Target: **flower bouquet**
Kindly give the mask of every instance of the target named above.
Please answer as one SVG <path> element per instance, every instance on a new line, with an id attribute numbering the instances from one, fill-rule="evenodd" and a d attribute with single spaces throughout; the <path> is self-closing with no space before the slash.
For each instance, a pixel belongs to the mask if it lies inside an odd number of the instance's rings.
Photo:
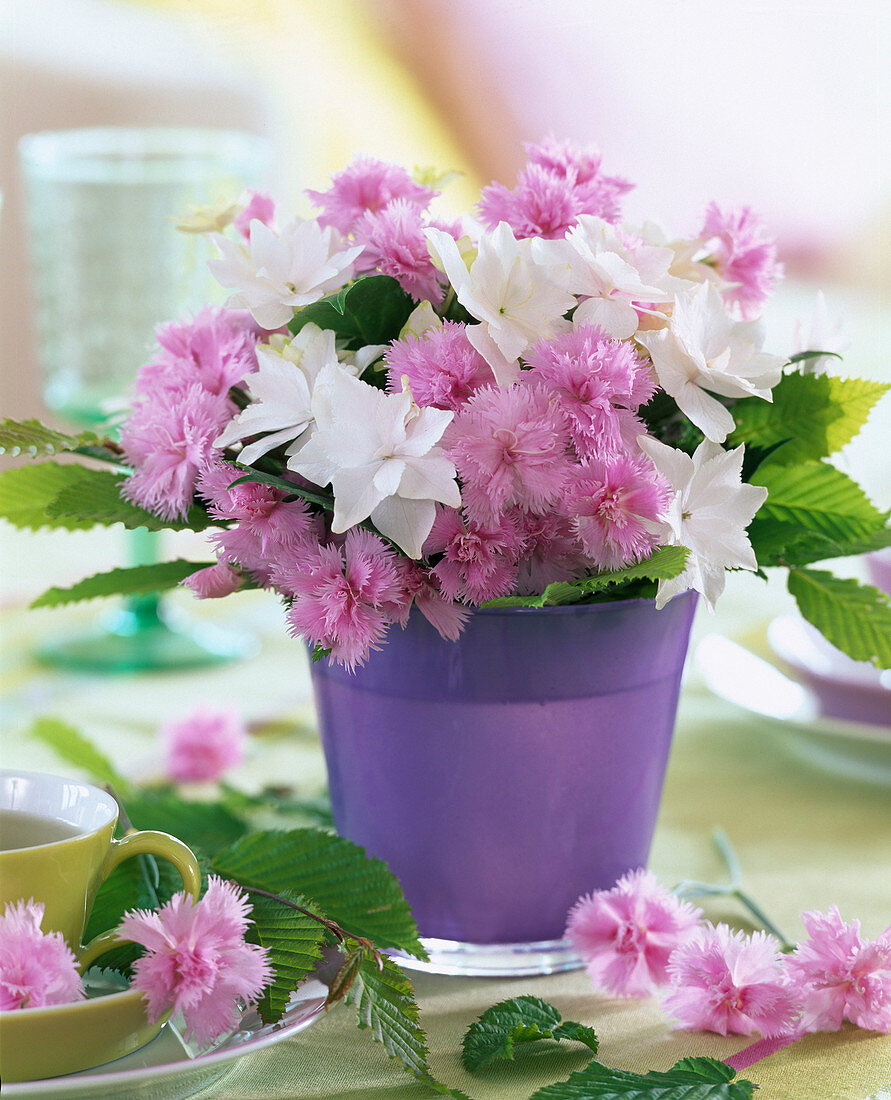
<path id="1" fill-rule="evenodd" d="M 658 607 L 690 588 L 714 606 L 728 569 L 784 568 L 803 615 L 850 657 L 891 665 L 891 611 L 880 592 L 811 567 L 814 562 L 888 545 L 886 519 L 849 476 L 825 460 L 854 436 L 887 386 L 826 373 L 836 356 L 830 348 L 802 346 L 789 356 L 764 352 L 757 319 L 782 269 L 751 211 L 709 207 L 696 237 L 674 239 L 652 224 L 622 224 L 621 201 L 630 184 L 604 172 L 595 153 L 550 141 L 527 148 L 529 160 L 515 187 L 485 187 L 473 222 L 446 222 L 433 213 L 437 179 L 364 157 L 337 174 L 327 190 L 308 192 L 317 216 L 283 221 L 263 194 L 228 208 L 194 210 L 178 228 L 208 234 L 220 256 L 209 264 L 219 283 L 233 291 L 226 305 L 159 328 L 157 352 L 137 374 L 131 412 L 115 438 L 57 433 L 32 421 L 1 425 L 0 448 L 41 457 L 63 451 L 111 464 L 111 470 L 49 462 L 3 474 L 0 514 L 23 527 L 124 523 L 128 527 L 209 529 L 216 562 L 176 562 L 113 571 L 38 598 L 38 605 L 186 584 L 201 599 L 248 587 L 271 588 L 284 598 L 290 630 L 308 639 L 315 653 L 354 670 L 415 607 L 445 639 L 457 639 L 474 606 L 540 607 L 654 595 Z"/>

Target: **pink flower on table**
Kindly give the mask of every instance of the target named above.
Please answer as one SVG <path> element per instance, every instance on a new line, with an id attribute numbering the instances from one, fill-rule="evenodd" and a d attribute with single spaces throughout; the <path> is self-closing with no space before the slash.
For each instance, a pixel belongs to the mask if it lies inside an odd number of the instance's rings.
<path id="1" fill-rule="evenodd" d="M 430 572 L 438 579 L 442 591 L 446 596 L 475 604 L 512 593 L 516 580 L 521 544 L 514 525 L 505 519 L 489 529 L 470 520 L 465 522 L 458 510 L 439 508 L 431 531 L 424 545 L 424 555 L 441 554 L 441 559 Z"/>
<path id="2" fill-rule="evenodd" d="M 166 723 L 159 732 L 165 755 L 165 771 L 168 777 L 177 782 L 193 782 L 214 781 L 222 777 L 227 771 L 241 763 L 244 757 L 247 732 L 244 722 L 235 712 L 202 707 L 185 717 Z"/>
<path id="3" fill-rule="evenodd" d="M 241 572 L 223 560 L 216 564 L 197 571 L 184 579 L 181 583 L 182 587 L 189 588 L 196 599 L 209 599 L 222 598 L 229 595 L 243 587 L 245 583 L 245 578 Z"/>
<path id="4" fill-rule="evenodd" d="M 194 382 L 181 392 L 161 389 L 146 395 L 138 402 L 121 432 L 121 445 L 128 463 L 134 467 L 134 474 L 127 479 L 123 491 L 125 498 L 166 519 L 185 518 L 192 503 L 197 478 L 215 454 L 213 442 L 233 415 L 234 407 L 226 397 L 212 394 Z"/>
<path id="5" fill-rule="evenodd" d="M 555 397 L 558 405 L 566 417 L 573 442 L 580 457 L 587 458 L 615 451 L 625 442 L 632 442 L 641 431 L 640 421 L 629 414 L 649 401 L 655 391 L 655 381 L 649 368 L 636 354 L 630 343 L 613 339 L 596 325 L 586 324 L 570 332 L 537 342 L 525 357 L 531 371 L 520 377 L 543 384 Z"/>
<path id="6" fill-rule="evenodd" d="M 151 1023 L 170 1010 L 183 1014 L 186 1036 L 204 1044 L 236 1026 L 244 1005 L 252 1005 L 273 977 L 265 948 L 244 942 L 250 914 L 246 897 L 235 884 L 211 875 L 205 895 L 197 903 L 181 891 L 157 912 L 135 910 L 126 914 L 118 928 L 119 936 L 146 947 L 147 951 L 134 965 L 133 987 L 142 991 Z"/>
<path id="7" fill-rule="evenodd" d="M 667 980 L 669 959 L 673 951 L 690 938 L 702 912 L 671 895 L 658 883 L 654 874 L 642 868 L 623 875 L 612 889 L 598 891 L 580 899 L 570 911 L 565 935 L 586 964 L 586 969 L 596 986 L 614 995 L 639 997 L 648 996 Z"/>
<path id="8" fill-rule="evenodd" d="M 711 252 L 710 261 L 721 278 L 731 285 L 723 289 L 722 296 L 726 303 L 738 305 L 743 320 L 753 320 L 759 316 L 763 305 L 772 292 L 774 283 L 783 276 L 783 267 L 776 259 L 777 249 L 775 240 L 764 236 L 762 227 L 753 211 L 747 206 L 723 213 L 714 201 L 708 206 L 700 235 Z"/>
<path id="9" fill-rule="evenodd" d="M 708 924 L 698 929 L 689 940 L 674 951 L 668 963 L 669 991 L 663 1001 L 664 1008 L 676 1021 L 676 1027 L 746 1035 L 758 1031 L 765 1039 L 795 1031 L 801 1012 L 800 998 L 786 980 L 778 940 L 762 931 L 746 935 L 722 923 L 716 927 Z"/>
<path id="10" fill-rule="evenodd" d="M 404 199 L 422 209 L 426 208 L 437 193 L 415 182 L 404 168 L 369 157 L 358 157 L 352 163 L 332 177 L 332 186 L 326 191 L 307 190 L 306 194 L 322 212 L 317 220 L 324 226 L 333 226 L 344 235 L 349 234 L 364 213 L 378 211 L 396 199 Z"/>
<path id="11" fill-rule="evenodd" d="M 354 527 L 348 531 L 342 545 L 304 545 L 291 561 L 280 565 L 273 571 L 273 582 L 281 592 L 294 597 L 286 618 L 294 636 L 304 636 L 312 644 L 330 650 L 332 660 L 351 670 L 364 663 L 372 649 L 377 649 L 391 622 L 404 619 L 411 600 L 401 579 L 397 555 L 379 538 L 362 528 Z"/>
<path id="12" fill-rule="evenodd" d="M 245 240 L 250 240 L 250 230 L 251 222 L 256 220 L 268 227 L 272 227 L 275 216 L 275 202 L 269 195 L 259 192 L 251 191 L 248 201 L 235 217 L 233 223 L 234 227 Z"/>
<path id="13" fill-rule="evenodd" d="M 845 1018 L 861 1028 L 888 1033 L 891 1029 L 891 926 L 873 942 L 861 938 L 859 921 L 844 922 L 837 908 L 832 905 L 826 915 L 812 910 L 801 915 L 809 938 L 798 945 L 794 954 L 786 959 L 786 974 L 804 1002 L 803 1031 L 838 1030 Z"/>
<path id="14" fill-rule="evenodd" d="M 492 381 L 491 369 L 485 360 L 468 341 L 465 325 L 446 321 L 442 326 L 428 330 L 421 337 L 407 335 L 391 344 L 384 358 L 388 368 L 388 388 L 390 393 L 399 393 L 402 389 L 402 377 L 407 376 L 414 399 L 421 406 L 432 406 L 448 410 L 456 410 L 476 392 Z"/>
<path id="15" fill-rule="evenodd" d="M 462 494 L 469 517 L 480 524 L 493 524 L 504 511 L 514 505 L 541 513 L 560 500 L 569 472 L 569 438 L 560 413 L 555 409 L 545 388 L 539 385 L 515 385 L 505 389 L 485 388 L 474 395 L 458 412 L 443 437 L 444 449 L 457 469 L 464 487 Z"/>
<path id="16" fill-rule="evenodd" d="M 578 468 L 566 492 L 566 508 L 574 515 L 577 534 L 586 553 L 598 570 L 612 570 L 638 562 L 649 556 L 660 543 L 660 520 L 668 508 L 670 497 L 668 484 L 656 471 L 651 461 L 646 456 L 619 452 L 602 459 L 594 457 Z"/>
<path id="17" fill-rule="evenodd" d="M 432 263 L 423 230 L 427 223 L 419 206 L 407 199 L 395 199 L 382 209 L 365 213 L 353 227 L 354 242 L 364 245 L 364 250 L 356 262 L 357 271 L 365 272 L 376 270 L 397 280 L 404 291 L 419 301 L 427 300 L 436 306 L 443 300 L 444 292 L 440 274 Z"/>
<path id="18" fill-rule="evenodd" d="M 41 929 L 45 909 L 44 904 L 21 900 L 6 904 L 4 913 L 0 917 L 0 1011 L 41 1007 L 73 1002 L 85 996 L 75 957 L 59 932 L 44 933 Z"/>

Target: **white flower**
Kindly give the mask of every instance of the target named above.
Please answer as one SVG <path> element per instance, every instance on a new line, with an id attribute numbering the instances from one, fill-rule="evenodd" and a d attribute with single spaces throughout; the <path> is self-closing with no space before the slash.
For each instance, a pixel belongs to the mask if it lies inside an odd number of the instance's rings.
<path id="1" fill-rule="evenodd" d="M 702 284 L 678 293 L 669 327 L 660 330 L 638 333 L 637 340 L 649 351 L 660 385 L 674 399 L 682 412 L 712 441 L 723 442 L 734 427 L 733 415 L 707 390 L 728 397 L 758 396 L 770 402 L 772 389 L 780 380 L 784 359 L 760 351 L 762 339 L 759 327 L 752 323 L 735 322 L 728 316 L 718 291 L 711 284 Z"/>
<path id="2" fill-rule="evenodd" d="M 434 262 L 444 270 L 460 302 L 480 324 L 467 326 L 467 338 L 489 364 L 499 385 L 508 386 L 519 374 L 518 358 L 539 338 L 552 336 L 569 328 L 562 316 L 575 305 L 575 299 L 568 291 L 569 265 L 538 264 L 534 259 L 529 240 L 516 240 L 507 222 L 501 222 L 493 232 L 482 235 L 476 257 L 468 268 L 456 242 L 449 234 L 434 228 L 425 229 Z"/>
<path id="3" fill-rule="evenodd" d="M 711 610 L 724 587 L 726 568 L 758 569 L 757 561 L 745 530 L 769 494 L 766 488 L 743 483 L 741 477 L 744 446 L 726 452 L 719 444 L 707 440 L 702 442 L 691 457 L 648 436 L 639 436 L 638 443 L 675 491 L 662 533 L 667 543 L 687 547 L 689 554 L 684 572 L 672 580 L 660 581 L 656 605 L 660 608 L 675 595 L 692 588 L 700 592 Z"/>
<path id="4" fill-rule="evenodd" d="M 795 323 L 793 339 L 793 355 L 806 351 L 821 351 L 839 353 L 844 351 L 850 346 L 851 340 L 842 317 L 828 315 L 824 293 L 820 290 L 816 296 L 812 317 L 807 328 L 800 320 Z M 838 360 L 833 356 L 827 355 L 804 360 L 798 365 L 801 373 L 825 374 Z"/>
<path id="5" fill-rule="evenodd" d="M 281 335 L 273 336 L 268 344 L 257 346 L 258 370 L 247 378 L 253 401 L 244 410 L 238 413 L 214 442 L 214 447 L 225 448 L 246 437 L 262 434 L 262 438 L 246 446 L 239 455 L 239 462 L 249 465 L 264 454 L 285 442 L 292 442 L 285 454 L 292 454 L 306 442 L 313 423 L 312 396 L 319 374 L 325 367 L 338 365 L 334 333 L 309 322 L 292 341 Z M 358 368 L 352 367 L 353 373 L 358 373 Z"/>
<path id="6" fill-rule="evenodd" d="M 213 237 L 222 259 L 208 261 L 208 267 L 221 286 L 238 289 L 226 302 L 231 306 L 249 309 L 259 325 L 267 329 L 274 329 L 288 323 L 296 309 L 312 303 L 343 286 L 352 275 L 352 263 L 362 251 L 362 245 L 340 251 L 342 240 L 331 226 L 323 229 L 316 220 L 295 219 L 278 233 L 257 220 L 251 222 L 249 243 L 235 242 L 221 235 Z"/>
<path id="7" fill-rule="evenodd" d="M 614 229 L 601 219 L 590 215 L 582 215 L 563 240 L 536 239 L 532 245 L 533 255 L 542 263 L 564 263 L 570 267 L 569 290 L 583 298 L 572 317 L 575 325 L 594 323 L 616 339 L 626 339 L 636 332 L 640 319 L 632 302 L 671 302 L 674 290 L 644 282 L 641 267 L 647 269 L 648 277 L 664 280 L 672 257 L 668 250 L 642 247 L 638 256 L 622 243 Z"/>
<path id="8" fill-rule="evenodd" d="M 454 466 L 443 454 L 438 442 L 454 414 L 450 411 L 416 406 L 407 387 L 401 394 L 388 394 L 335 367 L 326 371 L 317 384 L 312 405 L 317 430 L 302 449 L 288 461 L 288 467 L 319 486 L 331 484 L 334 495 L 333 531 L 340 534 L 368 517 L 381 533 L 392 540 L 411 558 L 417 558 L 434 522 L 436 501 L 457 509 L 462 504 Z"/>

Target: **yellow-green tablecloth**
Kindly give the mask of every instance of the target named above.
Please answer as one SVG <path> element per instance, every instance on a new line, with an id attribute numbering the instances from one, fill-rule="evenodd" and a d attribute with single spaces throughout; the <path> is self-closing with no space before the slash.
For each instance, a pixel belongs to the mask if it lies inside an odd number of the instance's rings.
<path id="1" fill-rule="evenodd" d="M 708 838 L 712 827 L 722 826 L 738 851 L 749 888 L 792 939 L 801 935 L 799 911 L 837 904 L 846 919 L 860 918 L 866 936 L 874 937 L 891 924 L 891 787 L 863 779 L 847 778 L 813 760 L 821 740 L 757 718 L 711 696 L 693 668 L 684 691 L 650 866 L 669 885 L 681 878 L 720 880 L 724 873 Z M 194 614 L 255 632 L 264 644 L 259 657 L 223 668 L 177 674 L 112 677 L 78 676 L 42 671 L 29 655 L 39 641 L 58 636 L 97 615 L 97 604 L 61 611 L 25 612 L 24 602 L 48 577 L 57 582 L 105 567 L 109 538 L 93 533 L 28 537 L 3 532 L 0 549 L 17 576 L 6 588 L 0 685 L 4 699 L 3 765 L 65 771 L 47 748 L 23 736 L 36 714 L 56 714 L 80 727 L 125 769 L 150 772 L 157 762 L 155 736 L 159 722 L 204 702 L 237 704 L 250 722 L 267 730 L 253 740 L 250 757 L 236 780 L 249 788 L 284 775 L 308 792 L 324 785 L 324 770 L 314 730 L 305 661 L 300 647 L 287 638 L 274 600 L 252 592 L 215 606 L 182 603 Z M 553 1002 L 564 1016 L 593 1026 L 601 1038 L 600 1059 L 609 1065 L 636 1070 L 663 1069 L 689 1054 L 726 1057 L 748 1045 L 749 1039 L 670 1031 L 656 1001 L 614 1001 L 594 994 L 583 972 L 507 980 L 414 976 L 435 1074 L 478 1100 L 525 1098 L 538 1086 L 564 1078 L 588 1061 L 582 1048 L 521 1050 L 516 1059 L 471 1076 L 461 1069 L 458 1052 L 465 1029 L 485 1008 L 506 997 L 529 993 Z M 222 1099 L 422 1097 L 433 1093 L 400 1070 L 366 1032 L 357 1031 L 351 1009 L 339 1006 L 297 1037 L 237 1061 L 229 1074 L 201 1095 Z M 891 1086 L 891 1038 L 846 1027 L 841 1033 L 808 1036 L 741 1073 L 761 1086 L 759 1096 L 789 1100 L 864 1100 Z M 786 606 L 782 591 L 748 577 L 734 579 L 718 617 L 699 612 L 694 643 L 710 630 L 754 637 L 770 616 Z M 707 916 L 743 923 L 741 912 L 727 903 L 708 903 Z"/>

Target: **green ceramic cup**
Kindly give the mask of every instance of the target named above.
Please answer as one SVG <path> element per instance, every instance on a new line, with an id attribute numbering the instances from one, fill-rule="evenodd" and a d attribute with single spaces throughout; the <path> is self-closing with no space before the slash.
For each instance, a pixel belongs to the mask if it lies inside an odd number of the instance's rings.
<path id="1" fill-rule="evenodd" d="M 181 875 L 184 889 L 198 899 L 202 879 L 196 857 L 184 843 L 165 833 L 152 831 L 133 832 L 118 840 L 113 837 L 119 810 L 115 799 L 98 787 L 73 779 L 41 773 L 0 770 L 0 908 L 21 899 L 44 903 L 43 931 L 60 931 L 84 969 L 106 950 L 122 941 L 110 929 L 83 945 L 83 934 L 98 888 L 123 860 L 143 853 L 169 860 Z"/>

